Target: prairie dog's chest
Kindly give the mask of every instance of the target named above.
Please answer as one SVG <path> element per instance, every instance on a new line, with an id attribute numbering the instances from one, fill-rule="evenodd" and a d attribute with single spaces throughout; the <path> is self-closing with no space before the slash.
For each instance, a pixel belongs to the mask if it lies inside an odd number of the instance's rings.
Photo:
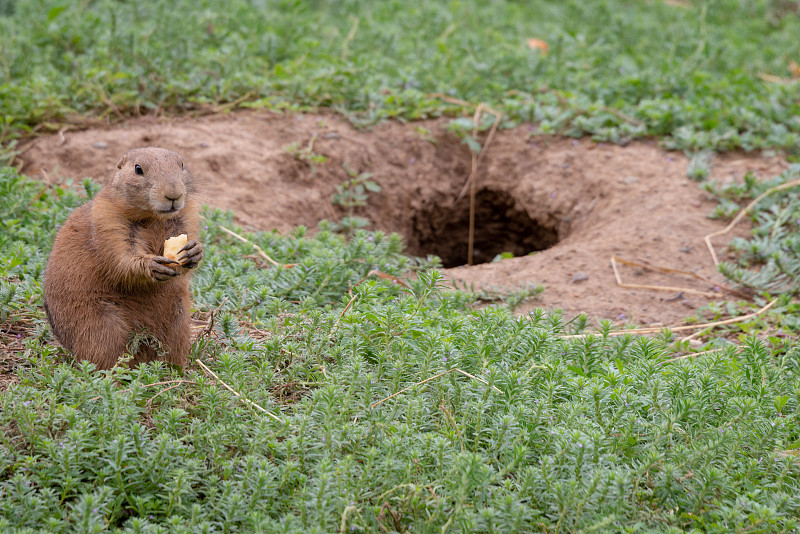
<path id="1" fill-rule="evenodd" d="M 149 252 L 153 254 L 161 254 L 166 239 L 186 232 L 184 222 L 181 217 L 162 221 L 147 221 L 136 224 L 132 231 L 132 238 L 142 243 Z"/>

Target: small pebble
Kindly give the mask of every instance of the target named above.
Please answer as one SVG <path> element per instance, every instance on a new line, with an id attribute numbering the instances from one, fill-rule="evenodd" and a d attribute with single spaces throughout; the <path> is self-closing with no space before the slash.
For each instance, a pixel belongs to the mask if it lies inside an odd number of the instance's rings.
<path id="1" fill-rule="evenodd" d="M 633 176 L 627 176 L 621 181 L 626 184 L 633 184 L 638 182 L 639 181 L 637 177 Z"/>
<path id="2" fill-rule="evenodd" d="M 678 250 L 683 253 L 690 253 L 691 251 L 691 247 L 689 246 L 682 246 L 684 247 L 679 247 L 679 249 Z"/>
<path id="3" fill-rule="evenodd" d="M 91 144 L 94 148 L 101 149 L 107 149 L 108 147 L 108 143 L 104 142 L 95 142 Z"/>
<path id="4" fill-rule="evenodd" d="M 589 279 L 589 275 L 587 273 L 580 271 L 579 271 L 574 274 L 572 278 L 571 283 L 577 283 L 585 281 Z"/>

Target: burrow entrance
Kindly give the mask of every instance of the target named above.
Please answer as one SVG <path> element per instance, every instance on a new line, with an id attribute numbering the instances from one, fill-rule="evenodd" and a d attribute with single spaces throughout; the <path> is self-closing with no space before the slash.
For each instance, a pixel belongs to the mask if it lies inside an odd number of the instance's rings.
<path id="1" fill-rule="evenodd" d="M 488 263 L 503 253 L 511 253 L 516 257 L 547 249 L 557 244 L 559 240 L 557 229 L 532 219 L 524 209 L 517 205 L 513 197 L 505 191 L 485 188 L 476 192 L 475 231 L 473 264 Z M 465 197 L 455 204 L 448 206 L 433 203 L 426 205 L 413 216 L 413 236 L 409 236 L 408 252 L 416 256 L 436 255 L 441 258 L 444 267 L 451 268 L 467 264 L 469 224 L 469 198 Z"/>

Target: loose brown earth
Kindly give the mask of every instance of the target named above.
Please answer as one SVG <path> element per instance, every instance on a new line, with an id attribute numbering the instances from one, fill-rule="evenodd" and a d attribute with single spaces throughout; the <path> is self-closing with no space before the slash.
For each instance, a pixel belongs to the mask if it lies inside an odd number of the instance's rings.
<path id="1" fill-rule="evenodd" d="M 353 173 L 370 172 L 383 191 L 371 194 L 367 205 L 356 213 L 373 221 L 373 228 L 402 233 L 413 256 L 441 255 L 451 280 L 477 288 L 509 290 L 529 284 L 544 284 L 544 295 L 526 307 L 562 308 L 568 318 L 584 311 L 593 319 L 608 318 L 634 324 L 677 323 L 709 300 L 693 294 L 617 287 L 609 259 L 613 255 L 649 264 L 691 271 L 716 281 L 708 284 L 681 277 L 622 267 L 621 274 L 627 283 L 688 287 L 710 292 L 722 279 L 716 272 L 702 238 L 725 224 L 708 218 L 716 203 L 686 176 L 687 158 L 680 153 L 664 151 L 653 142 L 634 142 L 625 147 L 582 140 L 533 136 L 528 125 L 496 133 L 478 173 L 475 250 L 476 266 L 466 267 L 469 203 L 466 197 L 456 202 L 472 166 L 469 148 L 444 128 L 445 119 L 408 123 L 389 122 L 364 130 L 354 129 L 346 120 L 331 114 L 296 115 L 247 110 L 227 115 L 190 119 L 137 119 L 110 127 L 38 138 L 23 147 L 23 173 L 53 182 L 88 176 L 101 180 L 111 175 L 121 154 L 132 147 L 159 146 L 180 152 L 195 176 L 202 180 L 207 204 L 235 211 L 238 222 L 248 230 L 287 230 L 301 224 L 313 229 L 321 219 L 338 220 L 345 213 L 331 201 L 335 188 Z M 779 173 L 788 166 L 782 158 L 728 153 L 714 159 L 712 178 L 722 182 L 740 180 L 748 170 L 763 178 Z M 500 252 L 513 252 L 516 258 L 490 262 Z"/>

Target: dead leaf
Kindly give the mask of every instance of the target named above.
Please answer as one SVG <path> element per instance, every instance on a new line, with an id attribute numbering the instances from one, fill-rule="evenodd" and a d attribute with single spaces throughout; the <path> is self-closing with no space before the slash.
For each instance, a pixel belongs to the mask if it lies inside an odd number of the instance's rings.
<path id="1" fill-rule="evenodd" d="M 788 69 L 793 78 L 797 79 L 800 78 L 800 65 L 798 65 L 798 63 L 794 61 L 790 61 L 789 66 L 788 64 Z"/>
<path id="2" fill-rule="evenodd" d="M 368 277 L 373 275 L 383 279 L 392 281 L 394 284 L 398 284 L 410 290 L 410 287 L 402 280 L 396 277 L 386 273 L 376 270 L 372 270 L 367 274 L 367 278 Z"/>
<path id="3" fill-rule="evenodd" d="M 539 50 L 546 54 L 549 49 L 547 42 L 543 40 L 535 38 L 528 38 L 527 43 L 528 47 L 532 50 Z"/>

